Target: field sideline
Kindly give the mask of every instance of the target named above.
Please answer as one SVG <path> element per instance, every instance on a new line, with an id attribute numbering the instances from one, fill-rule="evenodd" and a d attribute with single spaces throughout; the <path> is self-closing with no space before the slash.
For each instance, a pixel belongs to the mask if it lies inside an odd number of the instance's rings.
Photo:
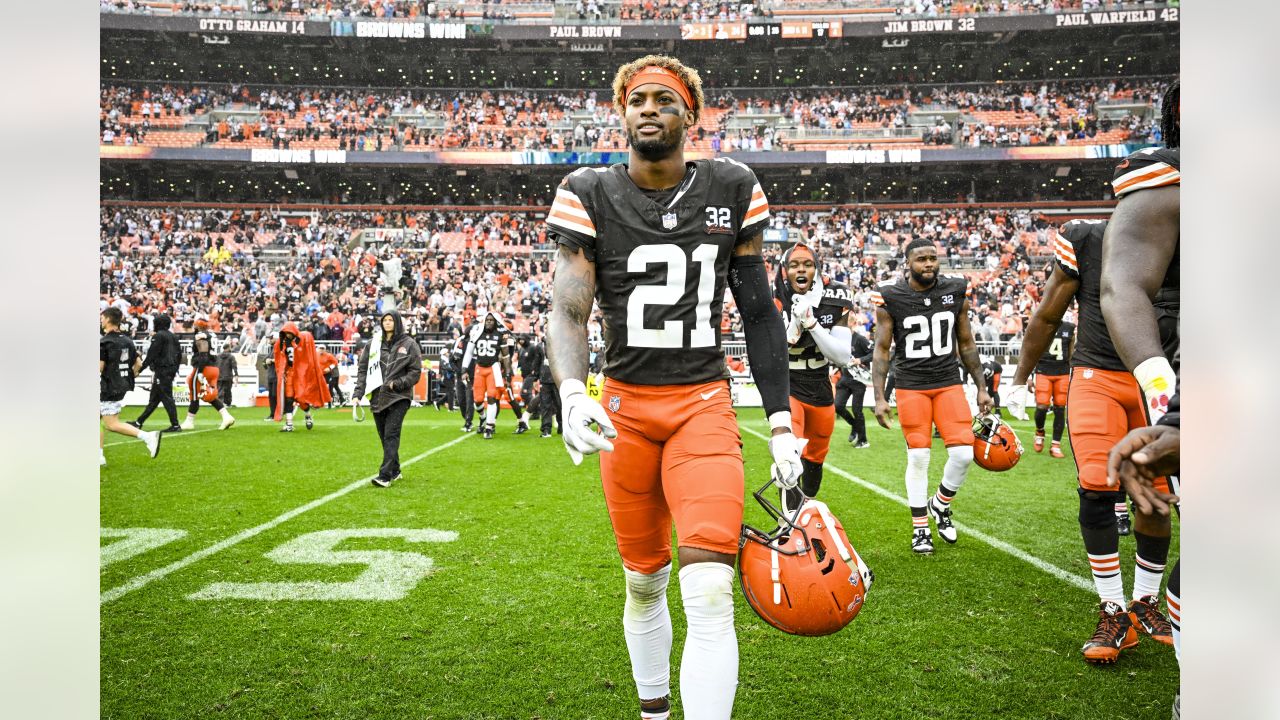
<path id="1" fill-rule="evenodd" d="M 200 414 L 196 431 L 166 437 L 159 458 L 150 461 L 141 443 L 110 434 L 101 479 L 101 710 L 103 718 L 256 717 L 612 719 L 638 716 L 620 622 L 624 588 L 594 461 L 573 467 L 557 438 L 512 435 L 513 418 L 503 412 L 493 442 L 460 433 L 460 417 L 428 407 L 409 412 L 402 449 L 404 479 L 384 491 L 368 484 L 381 456 L 372 420 L 356 425 L 347 411 L 318 410 L 316 430 L 281 434 L 260 408 L 240 408 L 235 428 L 218 433 L 213 411 Z M 1096 622 L 1096 598 L 1078 533 L 1073 462 L 1032 453 L 1030 423 L 1014 423 L 1028 450 L 1018 468 L 1000 475 L 974 468 L 953 507 L 962 532 L 957 546 L 940 545 L 932 558 L 910 553 L 901 433 L 879 428 L 868 410 L 872 449 L 856 451 L 843 439 L 848 427 L 838 420 L 822 494 L 877 577 L 866 607 L 850 627 L 829 638 L 791 638 L 763 624 L 737 593 L 735 601 L 741 660 L 735 718 L 1167 718 L 1179 675 L 1172 649 L 1145 639 L 1111 668 L 1088 667 L 1078 652 Z M 769 461 L 761 412 L 740 410 L 749 492 L 764 483 Z M 685 626 L 675 581 L 669 591 L 675 634 L 672 675 L 677 671 Z M 1132 537 L 1120 540 L 1126 587 L 1132 587 Z M 939 442 L 930 470 L 932 490 L 946 459 Z M 748 522 L 762 526 L 766 516 L 748 496 Z"/>

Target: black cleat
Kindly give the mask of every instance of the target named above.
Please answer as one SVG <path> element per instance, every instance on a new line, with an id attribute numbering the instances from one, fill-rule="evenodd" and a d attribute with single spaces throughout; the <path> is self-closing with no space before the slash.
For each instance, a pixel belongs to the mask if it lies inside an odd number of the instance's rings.
<path id="1" fill-rule="evenodd" d="M 1117 529 L 1119 536 L 1127 536 L 1131 535 L 1132 529 L 1132 524 L 1131 519 L 1127 512 L 1125 514 L 1116 516 Z"/>
<path id="2" fill-rule="evenodd" d="M 545 431 L 541 433 L 540 437 L 544 439 L 552 437 L 552 433 L 548 431 Z"/>
<path id="3" fill-rule="evenodd" d="M 144 427 L 141 423 L 136 420 L 132 421 L 128 421 L 124 423 L 135 428 L 136 429 L 140 430 Z"/>
<path id="4" fill-rule="evenodd" d="M 520 422 L 515 430 L 514 434 L 518 435 L 529 431 L 529 424 L 522 422 Z"/>
<path id="5" fill-rule="evenodd" d="M 175 424 L 161 431 L 165 433 L 178 433 L 183 431 L 180 425 Z"/>
<path id="6" fill-rule="evenodd" d="M 913 531 L 912 542 L 912 551 L 918 554 L 925 555 L 932 554 L 934 549 L 931 533 L 928 528 L 918 528 Z"/>
<path id="7" fill-rule="evenodd" d="M 485 440 L 489 440 L 493 439 L 494 435 L 494 427 L 490 425 L 486 425 L 482 427 L 482 435 Z"/>
<path id="8" fill-rule="evenodd" d="M 311 430 L 314 426 L 314 422 L 312 416 L 308 414 L 309 415 L 305 415 L 305 426 L 307 430 Z"/>
<path id="9" fill-rule="evenodd" d="M 290 433 L 294 431 L 294 427 L 293 427 L 292 423 L 287 423 L 281 428 L 280 432 L 288 432 Z"/>
<path id="10" fill-rule="evenodd" d="M 472 432 L 472 423 L 467 422 L 461 429 L 461 432 Z"/>

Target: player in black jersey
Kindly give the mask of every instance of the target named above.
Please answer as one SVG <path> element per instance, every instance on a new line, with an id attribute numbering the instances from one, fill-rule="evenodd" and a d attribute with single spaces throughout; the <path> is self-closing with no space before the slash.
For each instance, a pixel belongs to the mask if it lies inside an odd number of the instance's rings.
<path id="1" fill-rule="evenodd" d="M 558 244 L 547 348 L 563 407 L 563 438 L 572 459 L 600 451 L 602 485 L 624 570 L 628 596 L 622 620 L 644 718 L 663 720 L 669 717 L 671 622 L 666 603 L 673 520 L 678 539 L 680 589 L 688 621 L 680 681 L 685 718 L 728 720 L 737 684 L 738 652 L 733 620 L 733 578 L 743 515 L 744 475 L 739 431 L 732 404 L 719 331 L 726 284 L 731 290 L 743 320 L 749 358 L 772 429 L 770 448 L 777 476 L 785 486 L 794 487 L 802 471 L 799 445 L 790 427 L 785 327 L 773 302 L 761 252 L 769 203 L 750 168 L 726 158 L 685 162 L 682 150 L 687 130 L 697 124 L 703 101 L 699 76 L 671 57 L 648 56 L 620 68 L 614 82 L 614 101 L 622 114 L 631 149 L 629 164 L 576 170 L 561 183 L 547 218 L 548 230 Z M 587 397 L 584 381 L 588 371 L 587 325 L 595 300 L 604 314 L 603 407 Z"/>
<path id="2" fill-rule="evenodd" d="M 1177 388 L 1176 368 L 1178 361 L 1177 316 L 1180 287 L 1180 85 L 1176 80 L 1167 90 L 1162 102 L 1161 127 L 1166 148 L 1145 149 L 1131 155 L 1117 167 L 1112 185 L 1118 202 L 1104 238 L 1101 286 L 1101 304 L 1117 353 L 1140 384 L 1149 416 L 1157 420 L 1167 412 Z M 1171 613 L 1175 611 L 1179 575 L 1176 564 L 1167 589 Z M 1167 491 L 1177 494 L 1176 478 L 1171 477 Z M 1176 650 L 1181 636 L 1175 633 L 1173 642 Z"/>
<path id="3" fill-rule="evenodd" d="M 492 439 L 495 431 L 496 419 L 502 395 L 506 394 L 520 418 L 519 400 L 509 393 L 509 381 L 512 376 L 511 366 L 513 345 L 510 330 L 497 313 L 489 311 L 466 331 L 467 347 L 462 364 L 468 368 L 474 359 L 473 398 L 477 406 L 484 402 L 484 416 L 481 429 L 484 439 Z M 528 430 L 527 422 L 522 416 L 518 423 L 517 433 Z"/>
<path id="4" fill-rule="evenodd" d="M 1048 412 L 1052 407 L 1054 420 L 1050 455 L 1055 458 L 1065 457 L 1061 449 L 1061 441 L 1066 422 L 1066 411 L 1071 357 L 1075 341 L 1075 323 L 1063 318 L 1035 368 L 1035 428 L 1034 450 L 1039 453 L 1044 449 L 1045 427 Z M 1029 386 L 1014 385 L 1010 392 L 1009 408 L 1016 419 L 1026 420 L 1025 407 Z M 1122 517 L 1128 522 L 1127 510 Z"/>
<path id="5" fill-rule="evenodd" d="M 1141 390 L 1117 354 L 1101 310 L 1102 243 L 1107 223 L 1100 221 L 1076 220 L 1064 224 L 1054 241 L 1055 267 L 1044 289 L 1043 298 L 1028 323 L 1014 382 L 1016 387 L 1025 386 L 1030 373 L 1053 342 L 1059 323 L 1074 297 L 1078 305 L 1077 340 L 1073 350 L 1068 413 L 1070 437 L 1079 480 L 1079 524 L 1101 604 L 1097 628 L 1081 651 L 1090 663 L 1115 663 L 1121 651 L 1138 643 L 1137 626 L 1159 642 L 1171 642 L 1171 628 L 1156 608 L 1155 601 L 1167 559 L 1170 533 L 1169 518 L 1135 512 L 1134 532 L 1137 548 L 1133 600 L 1126 606 L 1119 556 L 1118 512 L 1125 512 L 1123 494 L 1107 484 L 1107 460 L 1110 449 L 1132 429 L 1148 425 Z"/>
<path id="6" fill-rule="evenodd" d="M 835 411 L 829 368 L 844 366 L 851 358 L 852 331 L 849 327 L 852 296 L 846 285 L 823 280 L 815 250 L 802 243 L 796 243 L 781 256 L 774 284 L 774 299 L 787 325 L 790 377 L 790 405 L 793 434 L 808 441 L 802 452 L 803 473 L 799 487 L 783 493 L 785 509 L 799 507 L 801 491 L 806 497 L 815 497 L 821 485 L 823 466 L 834 427 Z"/>
<path id="7" fill-rule="evenodd" d="M 884 394 L 892 346 L 899 419 L 907 445 L 906 485 L 913 523 L 912 550 L 920 554 L 933 553 L 933 543 L 928 521 L 933 516 L 940 536 L 950 544 L 958 541 L 949 504 L 965 481 L 973 456 L 972 415 L 961 384 L 960 365 L 965 367 L 977 387 L 977 403 L 982 414 L 992 411 L 992 400 L 985 387 L 981 363 L 969 323 L 966 279 L 938 274 L 938 251 L 931 240 L 915 239 L 905 249 L 907 273 L 898 280 L 881 283 L 871 300 L 877 306 L 873 384 L 876 418 L 885 429 L 890 428 L 889 407 Z M 927 493 L 933 425 L 937 427 L 949 453 L 938 489 L 931 500 Z"/>
<path id="8" fill-rule="evenodd" d="M 191 430 L 195 428 L 195 417 L 202 399 L 212 405 L 221 417 L 220 430 L 228 429 L 235 424 L 235 420 L 219 397 L 219 383 L 220 373 L 214 343 L 214 338 L 203 321 L 196 321 L 196 334 L 193 338 L 191 363 L 192 369 L 187 379 L 187 383 L 190 400 L 186 417 L 181 426 L 183 430 Z"/>
<path id="9" fill-rule="evenodd" d="M 100 314 L 100 326 L 103 333 L 100 340 L 100 466 L 106 466 L 104 443 L 106 430 L 142 440 L 153 458 L 158 454 L 162 436 L 160 432 L 142 430 L 120 420 L 119 416 L 125 395 L 133 389 L 136 376 L 142 367 L 142 361 L 132 340 L 119 331 L 124 315 L 118 307 L 109 306 Z"/>

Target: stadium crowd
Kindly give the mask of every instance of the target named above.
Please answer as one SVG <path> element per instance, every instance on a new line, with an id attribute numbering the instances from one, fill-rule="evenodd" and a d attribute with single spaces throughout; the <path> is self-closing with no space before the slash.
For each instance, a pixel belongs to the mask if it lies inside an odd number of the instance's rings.
<path id="1" fill-rule="evenodd" d="M 203 136 L 189 132 L 191 143 L 233 147 L 256 140 L 281 149 L 302 141 L 302 146 L 349 150 L 507 150 L 626 149 L 620 120 L 605 91 L 589 90 L 537 92 L 528 90 L 478 91 L 452 93 L 339 89 L 251 88 L 246 85 L 141 87 L 105 85 L 100 90 L 100 131 L 102 144 L 144 144 L 152 130 L 177 130 L 213 108 L 235 112 L 201 125 Z M 801 138 L 838 138 L 855 130 L 891 134 L 908 129 L 912 113 L 961 110 L 969 119 L 955 127 L 941 120 L 920 132 L 923 144 L 1006 145 L 1068 144 L 1075 142 L 1145 142 L 1159 140 L 1156 122 L 1133 111 L 1131 106 L 1156 107 L 1160 99 L 1158 79 L 1105 80 L 950 86 L 898 86 L 777 92 L 741 97 L 730 91 L 711 92 L 701 123 L 688 135 L 691 148 L 713 151 L 796 149 Z M 731 127 L 734 117 L 769 115 L 771 120 L 748 129 Z M 1129 105 L 1109 114 L 1101 111 L 1108 105 Z"/>
<path id="2" fill-rule="evenodd" d="M 276 209 L 105 206 L 101 209 L 101 302 L 122 308 L 134 330 L 149 330 L 151 317 L 162 312 L 173 317 L 175 332 L 190 332 L 196 319 L 204 319 L 212 331 L 237 339 L 236 348 L 248 353 L 263 339 L 264 322 L 294 320 L 320 340 L 351 341 L 358 332 L 367 337 L 368 323 L 383 304 L 382 276 L 392 258 L 399 259 L 402 273 L 393 293 L 409 332 L 419 338 L 452 336 L 487 308 L 500 312 L 522 333 L 538 328 L 549 306 L 551 259 L 550 249 L 539 213 L 514 211 L 403 210 L 282 212 Z M 1052 225 L 1030 210 L 949 209 L 922 213 L 838 208 L 828 213 L 777 209 L 773 226 L 800 233 L 819 249 L 827 277 L 855 288 L 856 324 L 869 329 L 873 317 L 868 290 L 897 270 L 899 249 L 916 236 L 935 238 L 950 269 L 969 274 L 977 337 L 988 342 L 1017 338 L 1042 288 Z M 742 323 L 730 299 L 726 299 L 725 329 L 740 334 Z M 359 242 L 358 231 L 392 230 L 372 245 Z M 772 265 L 780 250 L 769 247 L 765 256 Z"/>

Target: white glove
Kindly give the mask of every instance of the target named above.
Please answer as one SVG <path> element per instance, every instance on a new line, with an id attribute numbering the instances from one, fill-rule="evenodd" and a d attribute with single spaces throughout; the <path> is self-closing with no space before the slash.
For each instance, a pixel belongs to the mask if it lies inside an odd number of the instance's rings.
<path id="1" fill-rule="evenodd" d="M 1133 374 L 1142 389 L 1147 411 L 1151 424 L 1154 424 L 1168 412 L 1170 401 L 1176 390 L 1177 378 L 1168 360 L 1163 355 L 1147 359 L 1134 369 Z"/>
<path id="2" fill-rule="evenodd" d="M 798 320 L 800 327 L 804 330 L 812 329 L 816 323 L 816 319 L 813 312 L 814 308 L 808 302 L 799 304 L 796 308 L 795 316 Z"/>
<path id="3" fill-rule="evenodd" d="M 581 464 L 584 456 L 614 449 L 609 439 L 617 437 L 617 433 L 603 407 L 597 402 L 587 396 L 585 386 L 580 380 L 572 379 L 563 382 L 559 389 L 561 400 L 563 422 L 562 437 L 567 450 L 575 465 Z M 593 422 L 601 429 L 597 432 L 590 427 Z"/>
<path id="4" fill-rule="evenodd" d="M 1011 388 L 1004 400 L 1005 407 L 1009 410 L 1012 416 L 1016 419 L 1025 421 L 1027 418 L 1026 410 L 1027 398 L 1029 391 L 1028 387 L 1025 383 L 1024 385 L 1016 385 Z"/>
<path id="5" fill-rule="evenodd" d="M 791 431 L 771 436 L 769 440 L 769 447 L 773 462 L 770 469 L 771 475 L 783 488 L 789 489 L 795 488 L 803 471 L 803 466 L 801 460 L 801 451 L 809 440 L 796 437 Z"/>

